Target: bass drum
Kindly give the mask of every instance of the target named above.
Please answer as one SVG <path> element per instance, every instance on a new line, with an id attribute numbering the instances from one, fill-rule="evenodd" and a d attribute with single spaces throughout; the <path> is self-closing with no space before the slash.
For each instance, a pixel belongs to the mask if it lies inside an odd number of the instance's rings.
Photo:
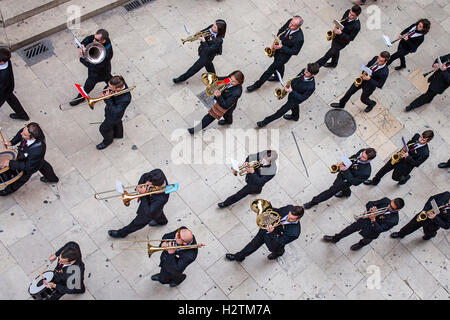
<path id="1" fill-rule="evenodd" d="M 7 167 L 0 168 L 0 190 L 4 189 L 9 185 L 17 181 L 24 173 L 23 171 L 14 170 L 7 166 Z M 5 160 L 15 160 L 17 157 L 17 151 L 10 149 L 0 149 L 0 162 L 4 161 Z"/>
<path id="2" fill-rule="evenodd" d="M 46 271 L 41 275 L 45 278 L 44 280 L 41 276 L 38 276 L 30 285 L 28 291 L 34 300 L 46 300 L 52 295 L 54 291 L 46 286 L 43 282 L 43 280 L 48 281 L 46 282 L 51 282 L 54 276 L 54 272 L 52 271 Z"/>

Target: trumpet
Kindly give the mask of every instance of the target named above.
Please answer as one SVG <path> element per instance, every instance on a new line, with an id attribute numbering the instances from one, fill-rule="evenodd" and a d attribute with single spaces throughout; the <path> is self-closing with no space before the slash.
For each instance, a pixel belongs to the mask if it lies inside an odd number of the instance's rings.
<path id="1" fill-rule="evenodd" d="M 334 39 L 335 37 L 334 29 L 332 30 L 330 30 L 326 32 L 326 40 L 329 41 Z M 346 18 L 341 20 L 340 19 L 340 23 L 341 23 L 348 19 Z M 335 27 L 340 29 L 340 26 L 335 23 Z"/>
<path id="2" fill-rule="evenodd" d="M 229 78 L 223 80 L 219 80 L 216 74 L 209 72 L 202 74 L 202 81 L 206 86 L 206 94 L 209 96 L 213 96 L 215 91 L 217 90 L 221 92 L 226 89 L 227 84 L 231 81 L 230 80 Z"/>
<path id="3" fill-rule="evenodd" d="M 354 85 L 357 87 L 359 87 L 362 83 L 364 80 L 362 76 L 363 75 L 368 75 L 367 72 L 363 71 L 361 76 L 357 77 L 354 82 Z"/>
<path id="4" fill-rule="evenodd" d="M 250 206 L 251 210 L 257 213 L 256 223 L 260 229 L 267 229 L 270 224 L 274 228 L 279 225 L 281 221 L 281 217 L 276 211 L 272 210 L 272 206 L 270 202 L 266 200 L 262 199 L 256 199 L 251 202 Z"/>
<path id="5" fill-rule="evenodd" d="M 205 38 L 211 35 L 211 32 L 208 30 L 204 30 L 206 31 L 201 31 L 196 33 L 196 34 L 190 36 L 185 39 L 181 39 L 183 45 L 186 42 L 192 42 L 197 40 L 201 37 L 203 37 Z"/>
<path id="6" fill-rule="evenodd" d="M 159 239 L 155 240 L 129 241 L 125 240 L 119 241 L 117 242 L 147 242 L 147 247 L 148 257 L 151 258 L 152 254 L 159 251 L 176 250 L 183 250 L 194 249 L 206 246 L 205 244 L 183 245 L 179 246 L 175 245 L 164 247 L 157 246 L 153 246 L 152 247 L 151 242 L 173 242 L 177 240 L 175 239 Z M 118 248 L 118 250 L 141 250 L 144 248 Z M 114 251 L 114 243 L 112 243 L 111 247 Z"/>
<path id="7" fill-rule="evenodd" d="M 364 219 L 362 218 L 367 218 L 370 216 L 374 215 L 376 216 L 384 214 L 388 211 L 389 207 L 383 207 L 385 208 L 380 208 L 372 212 L 368 211 L 367 211 L 360 215 L 354 215 L 355 220 Z"/>
<path id="8" fill-rule="evenodd" d="M 273 33 L 272 35 L 274 39 L 272 46 L 275 46 L 280 44 L 281 42 L 280 38 L 283 34 L 289 30 L 289 28 L 287 29 L 278 35 L 276 37 Z M 272 47 L 266 47 L 265 50 L 265 54 L 269 57 L 273 57 L 275 53 L 276 49 L 272 49 Z"/>
<path id="9" fill-rule="evenodd" d="M 417 222 L 420 222 L 426 220 L 431 213 L 435 211 L 432 209 L 431 209 L 427 211 L 421 211 L 418 215 L 416 219 Z M 439 206 L 438 209 L 441 209 L 446 207 L 450 205 L 448 204 L 444 204 L 446 205 Z M 439 214 L 441 212 L 439 212 L 435 214 Z"/>
<path id="10" fill-rule="evenodd" d="M 255 160 L 247 163 L 242 164 L 244 165 L 239 166 L 239 174 L 241 176 L 246 175 L 247 173 L 245 169 L 249 167 L 256 169 L 260 167 L 261 165 L 261 163 L 260 162 Z M 236 177 L 238 173 L 235 169 L 231 168 L 232 172 Z"/>

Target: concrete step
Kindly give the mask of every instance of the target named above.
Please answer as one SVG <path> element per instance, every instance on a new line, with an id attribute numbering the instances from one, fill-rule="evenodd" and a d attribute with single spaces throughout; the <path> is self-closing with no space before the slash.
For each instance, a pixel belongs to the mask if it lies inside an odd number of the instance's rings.
<path id="1" fill-rule="evenodd" d="M 77 18 L 81 22 L 119 6 L 131 1 L 129 0 L 70 0 L 39 13 L 33 15 L 21 21 L 6 27 L 0 33 L 0 47 L 4 42 L 13 51 L 26 46 L 67 28 L 72 27 Z M 79 13 L 73 11 L 73 8 L 79 8 Z"/>

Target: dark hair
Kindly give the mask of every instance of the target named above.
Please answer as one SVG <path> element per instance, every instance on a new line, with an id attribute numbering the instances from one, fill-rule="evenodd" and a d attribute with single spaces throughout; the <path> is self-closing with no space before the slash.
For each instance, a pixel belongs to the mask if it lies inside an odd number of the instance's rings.
<path id="1" fill-rule="evenodd" d="M 299 18 L 300 20 L 299 26 L 301 26 L 302 25 L 304 21 L 302 17 L 298 15 L 296 15 L 292 18 Z"/>
<path id="2" fill-rule="evenodd" d="M 427 141 L 431 141 L 432 140 L 434 136 L 434 132 L 431 130 L 427 130 L 422 133 L 422 137 L 425 139 L 427 139 Z"/>
<path id="3" fill-rule="evenodd" d="M 102 40 L 109 40 L 109 33 L 104 29 L 100 29 L 98 30 L 97 30 L 96 34 L 101 34 L 102 38 Z"/>
<path id="4" fill-rule="evenodd" d="M 289 212 L 293 213 L 291 214 L 299 218 L 301 218 L 304 214 L 304 210 L 303 206 L 293 206 L 292 210 Z"/>
<path id="5" fill-rule="evenodd" d="M 45 136 L 38 123 L 32 122 L 27 125 L 27 127 L 28 131 L 32 138 L 33 138 L 39 141 L 45 141 Z"/>
<path id="6" fill-rule="evenodd" d="M 417 21 L 416 25 L 417 27 L 419 23 L 422 22 L 423 26 L 423 30 L 420 32 L 423 34 L 427 34 L 429 32 L 431 24 L 429 20 L 427 19 L 421 19 Z"/>
<path id="7" fill-rule="evenodd" d="M 308 63 L 307 65 L 307 69 L 310 73 L 314 75 L 318 74 L 320 67 L 318 63 Z"/>
<path id="8" fill-rule="evenodd" d="M 395 198 L 394 201 L 395 207 L 396 205 L 397 210 L 399 210 L 403 208 L 405 204 L 404 200 L 401 198 Z"/>
<path id="9" fill-rule="evenodd" d="M 385 59 L 386 62 L 389 61 L 391 55 L 390 54 L 388 51 L 382 51 L 380 54 L 380 56 L 384 59 Z"/>
<path id="10" fill-rule="evenodd" d="M 65 259 L 68 259 L 68 261 L 74 261 L 78 260 L 80 255 L 79 256 L 79 252 L 76 248 L 70 247 L 68 247 L 62 252 L 61 257 Z"/>
<path id="11" fill-rule="evenodd" d="M 112 78 L 108 81 L 110 85 L 111 85 L 117 88 L 124 86 L 125 82 L 124 78 L 122 76 L 118 75 L 112 77 L 110 77 Z"/>
<path id="12" fill-rule="evenodd" d="M 160 186 L 164 184 L 164 178 L 163 174 L 159 171 L 155 171 L 157 172 L 152 172 L 150 175 L 150 179 L 149 179 L 152 184 L 156 186 Z"/>
<path id="13" fill-rule="evenodd" d="M 234 71 L 230 74 L 230 78 L 232 76 L 234 76 L 241 86 L 243 84 L 244 80 L 244 75 L 240 70 L 236 70 Z"/>
<path id="14" fill-rule="evenodd" d="M 369 161 L 370 160 L 371 160 L 375 158 L 376 156 L 376 150 L 373 148 L 366 148 L 365 151 Z"/>
<path id="15" fill-rule="evenodd" d="M 358 5 L 354 5 L 351 9 L 352 12 L 359 16 L 362 10 L 360 6 Z"/>
<path id="16" fill-rule="evenodd" d="M 218 29 L 217 33 L 217 37 L 219 38 L 223 38 L 225 37 L 226 29 L 227 26 L 225 21 L 222 19 L 218 19 L 214 22 L 216 22 L 217 28 Z"/>
<path id="17" fill-rule="evenodd" d="M 0 61 L 7 62 L 9 59 L 10 61 L 11 55 L 10 51 L 6 48 L 0 48 Z"/>
<path id="18" fill-rule="evenodd" d="M 264 156 L 267 159 L 272 162 L 277 160 L 278 156 L 278 153 L 274 150 L 267 150 Z"/>

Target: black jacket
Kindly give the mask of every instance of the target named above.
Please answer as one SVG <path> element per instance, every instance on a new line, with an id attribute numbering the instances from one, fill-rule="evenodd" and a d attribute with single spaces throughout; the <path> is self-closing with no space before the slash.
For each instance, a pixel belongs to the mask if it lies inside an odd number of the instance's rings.
<path id="1" fill-rule="evenodd" d="M 188 265 L 195 261 L 198 254 L 198 248 L 192 249 L 180 250 L 173 254 L 169 254 L 167 251 L 163 251 L 160 258 L 160 267 L 166 272 L 173 274 L 182 274 Z M 161 239 L 174 239 L 177 232 L 177 230 L 170 233 L 165 234 Z M 192 245 L 197 244 L 195 237 L 193 237 Z M 179 229 L 187 229 L 184 226 Z"/>
<path id="2" fill-rule="evenodd" d="M 14 81 L 14 77 L 13 72 L 12 63 L 9 59 L 7 62 L 8 63 L 8 67 L 6 69 L 0 70 L 0 99 L 8 96 L 13 92 L 15 84 Z"/>
<path id="3" fill-rule="evenodd" d="M 450 229 L 450 209 L 441 208 L 439 214 L 437 214 L 435 218 L 431 219 L 427 218 L 424 222 L 429 221 L 428 223 L 432 223 L 439 227 L 447 230 Z M 442 193 L 434 195 L 428 199 L 422 211 L 428 211 L 432 209 L 431 200 L 434 199 L 439 207 L 446 204 L 450 199 L 450 192 L 448 191 Z"/>
<path id="4" fill-rule="evenodd" d="M 247 174 L 245 178 L 246 183 L 252 188 L 252 191 L 261 192 L 263 186 L 275 176 L 277 168 L 276 167 L 276 163 L 272 162 L 269 166 L 261 167 L 255 170 L 254 174 Z M 257 161 L 261 161 L 266 152 L 267 151 L 263 151 L 257 154 L 251 154 L 246 158 L 246 162 Z"/>
<path id="5" fill-rule="evenodd" d="M 55 253 L 57 257 L 66 249 L 70 247 L 74 248 L 80 252 L 80 258 L 73 263 L 73 266 L 78 266 L 80 271 L 80 288 L 75 288 L 69 289 L 67 286 L 69 280 L 74 286 L 77 282 L 72 279 L 76 273 L 71 266 L 62 267 L 59 263 L 59 259 L 57 267 L 54 270 L 54 277 L 51 282 L 56 283 L 56 290 L 62 293 L 67 294 L 84 293 L 85 291 L 84 278 L 85 266 L 83 262 L 79 245 L 75 242 L 72 241 L 67 243 Z"/>
<path id="6" fill-rule="evenodd" d="M 419 36 L 411 38 L 409 37 L 407 41 L 403 39 L 400 40 L 399 44 L 399 48 L 403 48 L 402 49 L 411 53 L 415 52 L 420 45 L 421 45 L 424 40 L 424 33 Z M 412 24 L 401 32 L 401 35 L 404 35 L 408 33 L 412 27 L 416 25 L 417 24 Z"/>
<path id="7" fill-rule="evenodd" d="M 353 165 L 348 169 L 344 171 L 340 171 L 337 176 L 339 176 L 350 185 L 356 186 L 360 184 L 369 178 L 371 173 L 371 166 L 370 162 L 364 164 L 360 163 Z M 355 154 L 350 157 L 355 159 L 366 149 L 361 149 Z"/>
<path id="8" fill-rule="evenodd" d="M 407 158 L 403 158 L 396 164 L 394 169 L 396 175 L 406 176 L 412 171 L 414 167 L 419 167 L 429 156 L 429 151 L 428 144 L 424 145 L 424 146 L 414 150 L 414 151 L 409 152 L 409 156 Z M 417 133 L 412 137 L 412 139 L 406 143 L 409 144 L 414 144 L 418 142 L 420 135 L 421 134 Z"/>
<path id="9" fill-rule="evenodd" d="M 162 215 L 164 206 L 169 200 L 169 194 L 162 193 L 151 195 L 141 198 L 141 200 L 136 214 L 143 214 L 148 216 L 152 218 L 152 219 L 156 219 Z M 142 175 L 138 183 L 139 184 L 143 184 L 150 180 L 149 179 L 150 175 L 156 172 L 160 172 L 164 177 L 164 181 L 167 185 L 169 184 L 166 177 L 161 169 L 155 169 L 151 171 Z"/>
<path id="10" fill-rule="evenodd" d="M 288 101 L 292 102 L 296 104 L 299 104 L 306 100 L 314 93 L 315 89 L 315 81 L 314 76 L 312 79 L 306 80 L 302 79 L 305 69 L 303 69 L 291 83 L 291 87 L 293 90 L 288 96 Z"/>
<path id="11" fill-rule="evenodd" d="M 350 11 L 350 9 L 348 9 L 343 15 L 341 20 L 346 19 L 345 21 L 340 23 L 344 26 L 344 28 L 341 35 L 336 34 L 334 39 L 333 40 L 333 44 L 335 44 L 339 45 L 339 47 L 343 48 L 348 45 L 351 41 L 353 41 L 359 32 L 361 27 L 359 18 L 356 19 L 350 22 L 348 22 L 348 15 Z"/>
<path id="12" fill-rule="evenodd" d="M 265 230 L 258 231 L 264 233 L 264 241 L 268 248 L 271 252 L 278 251 L 280 247 L 284 248 L 284 246 L 293 241 L 299 238 L 301 231 L 300 220 L 298 223 L 282 225 L 281 224 L 276 227 L 273 232 L 269 233 Z M 275 211 L 280 215 L 281 219 L 287 215 L 291 209 L 292 210 L 293 205 L 288 205 L 279 209 L 275 208 L 271 209 Z"/>
<path id="13" fill-rule="evenodd" d="M 428 82 L 430 82 L 430 84 L 429 89 L 436 93 L 441 94 L 449 87 L 450 81 L 450 63 L 447 63 L 448 67 L 445 71 L 443 71 L 439 69 L 434 72 L 433 75 L 428 78 Z M 441 57 L 440 58 L 441 62 L 444 63 L 450 60 L 450 54 L 448 54 Z M 433 62 L 436 63 L 438 62 L 437 59 Z"/>
<path id="14" fill-rule="evenodd" d="M 132 93 L 128 92 L 123 94 L 112 97 L 104 100 L 106 105 L 105 110 L 105 118 L 104 123 L 111 126 L 117 124 L 121 122 L 125 111 L 131 101 L 131 94 Z M 126 83 L 124 89 L 129 88 Z"/>
<path id="15" fill-rule="evenodd" d="M 359 232 L 361 236 L 366 237 L 364 238 L 374 239 L 378 238 L 379 234 L 389 230 L 393 227 L 398 224 L 399 218 L 398 211 L 392 211 L 388 213 L 377 216 L 375 222 L 373 222 L 368 218 L 359 219 L 357 222 L 359 224 L 361 231 Z M 390 204 L 391 200 L 386 197 L 376 201 L 369 201 L 366 205 L 367 211 L 374 206 L 380 209 L 386 207 Z"/>
<path id="16" fill-rule="evenodd" d="M 242 86 L 240 85 L 236 85 L 238 86 L 233 86 L 222 91 L 221 95 L 218 97 L 213 96 L 215 97 L 214 98 L 219 105 L 224 109 L 228 110 L 236 107 L 239 98 L 241 97 L 242 93 Z M 231 76 L 229 75 L 225 77 L 218 77 L 219 80 L 223 80 Z"/>
<path id="17" fill-rule="evenodd" d="M 275 51 L 275 56 L 274 54 L 275 59 L 284 61 L 285 64 L 293 55 L 298 55 L 302 47 L 304 42 L 304 38 L 303 33 L 301 28 L 297 31 L 290 35 L 286 36 L 289 31 L 289 25 L 292 19 L 289 19 L 286 24 L 281 27 L 278 32 L 277 35 L 283 34 L 279 37 L 281 41 L 282 47 L 281 49 Z"/>
<path id="18" fill-rule="evenodd" d="M 88 71 L 97 75 L 106 75 L 111 73 L 111 60 L 113 57 L 113 51 L 111 43 L 109 39 L 103 44 L 106 50 L 106 56 L 105 58 L 101 63 L 97 64 L 92 64 L 88 62 L 84 59 L 80 57 L 80 62 L 87 67 L 90 70 Z M 94 35 L 90 35 L 85 38 L 81 42 L 85 47 L 89 44 L 93 42 L 95 37 Z"/>
<path id="19" fill-rule="evenodd" d="M 23 129 L 21 129 L 15 136 L 11 141 L 12 146 L 21 143 L 18 147 L 18 155 L 16 160 L 11 160 L 9 163 L 9 167 L 14 170 L 25 171 L 25 174 L 31 175 L 40 169 L 44 163 L 44 159 L 46 150 L 46 146 L 45 141 L 39 141 L 37 140 L 29 146 L 23 145 L 26 140 L 21 137 L 21 133 Z"/>
<path id="20" fill-rule="evenodd" d="M 371 78 L 367 81 L 363 81 L 362 84 L 362 89 L 365 91 L 369 91 L 373 92 L 376 88 L 382 88 L 389 74 L 389 68 L 385 65 L 383 68 L 379 69 L 372 73 Z M 366 66 L 369 68 L 375 64 L 377 62 L 378 56 L 373 57 Z"/>
<path id="21" fill-rule="evenodd" d="M 209 37 L 205 38 L 205 42 L 200 42 L 200 47 L 199 45 L 198 52 L 199 56 L 205 57 L 209 60 L 212 61 L 216 55 L 222 55 L 223 38 L 217 38 L 213 36 Z M 205 31 L 210 29 L 214 25 L 211 25 L 200 31 Z"/>

